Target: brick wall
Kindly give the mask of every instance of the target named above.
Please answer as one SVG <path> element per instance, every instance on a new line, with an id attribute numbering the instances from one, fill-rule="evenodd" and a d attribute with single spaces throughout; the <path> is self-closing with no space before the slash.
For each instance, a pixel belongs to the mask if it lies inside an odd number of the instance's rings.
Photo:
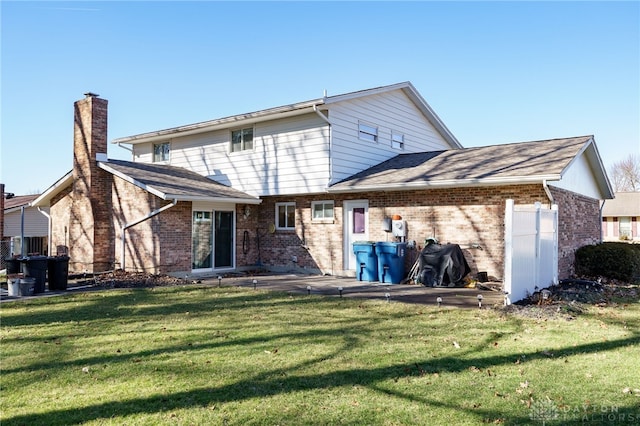
<path id="1" fill-rule="evenodd" d="M 558 253 L 559 263 L 558 270 L 560 279 L 571 277 L 574 273 L 575 251 L 582 246 L 601 243 L 601 231 L 600 204 L 598 200 L 587 197 L 568 191 L 557 188 L 550 188 L 555 202 L 558 206 L 558 219 L 559 223 L 558 236 Z"/>
<path id="2" fill-rule="evenodd" d="M 68 254 L 69 240 L 69 224 L 72 201 L 72 185 L 60 191 L 51 201 L 50 205 L 51 227 L 51 239 L 52 254 L 55 255 L 59 253 L 62 254 L 66 251 Z M 74 259 L 69 259 L 69 268 L 70 272 L 80 272 L 84 271 L 84 264 L 80 262 L 77 266 Z"/>
<path id="3" fill-rule="evenodd" d="M 520 205 L 531 205 L 537 201 L 548 204 L 548 198 L 540 185 L 514 185 L 510 186 L 462 188 L 409 191 L 377 192 L 350 194 L 325 194 L 310 196 L 286 197 L 266 197 L 260 207 L 258 227 L 265 234 L 261 239 L 261 258 L 265 266 L 292 270 L 301 269 L 339 275 L 344 274 L 342 241 L 343 231 L 343 201 L 348 200 L 365 199 L 369 201 L 369 240 L 391 241 L 393 237 L 382 230 L 383 218 L 398 214 L 407 222 L 407 241 L 416 240 L 418 250 L 422 249 L 426 238 L 435 237 L 442 243 L 453 243 L 460 244 L 474 273 L 485 270 L 491 276 L 501 278 L 503 273 L 504 241 L 504 221 L 505 199 L 512 198 Z M 275 222 L 275 202 L 296 202 L 296 231 L 284 231 L 268 232 L 269 226 Z M 311 222 L 311 203 L 315 200 L 335 200 L 334 220 L 331 224 Z M 419 251 L 408 251 L 406 259 L 406 267 L 410 268 Z M 471 244 L 478 244 L 483 250 L 471 248 Z M 297 256 L 297 263 L 292 262 L 292 256 Z"/>
<path id="4" fill-rule="evenodd" d="M 176 205 L 138 224 L 128 228 L 125 232 L 125 269 L 129 271 L 142 271 L 150 273 L 185 273 L 191 271 L 191 202 L 178 202 Z M 170 203 L 131 184 L 118 177 L 113 178 L 113 217 L 115 229 L 115 262 L 117 267 L 121 268 L 122 240 L 122 229 L 125 224 L 133 222 Z"/>

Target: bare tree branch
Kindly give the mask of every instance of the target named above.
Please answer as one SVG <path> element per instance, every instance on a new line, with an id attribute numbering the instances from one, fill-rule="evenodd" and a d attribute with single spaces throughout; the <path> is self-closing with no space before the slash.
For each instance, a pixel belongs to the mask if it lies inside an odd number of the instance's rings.
<path id="1" fill-rule="evenodd" d="M 640 191 L 640 156 L 631 153 L 627 158 L 613 164 L 610 169 L 609 173 L 612 181 L 614 192 L 631 192 Z"/>

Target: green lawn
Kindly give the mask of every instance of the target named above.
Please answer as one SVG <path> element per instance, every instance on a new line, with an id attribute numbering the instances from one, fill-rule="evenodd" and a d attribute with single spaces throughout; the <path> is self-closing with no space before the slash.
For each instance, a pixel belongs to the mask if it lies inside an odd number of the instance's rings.
<path id="1" fill-rule="evenodd" d="M 321 296 L 295 295 L 229 287 L 186 286 L 101 291 L 7 303 L 1 305 L 1 425 L 11 425 L 411 425 L 514 424 L 640 424 L 640 305 L 637 301 L 606 307 L 592 307 L 574 319 L 534 320 L 489 309 L 460 309 Z"/>

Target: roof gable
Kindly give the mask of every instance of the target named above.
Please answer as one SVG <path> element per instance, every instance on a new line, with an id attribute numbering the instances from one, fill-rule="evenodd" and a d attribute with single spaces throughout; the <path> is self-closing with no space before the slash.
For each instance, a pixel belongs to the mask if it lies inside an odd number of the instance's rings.
<path id="1" fill-rule="evenodd" d="M 331 104 L 384 93 L 396 90 L 402 90 L 411 100 L 426 118 L 451 146 L 461 148 L 461 144 L 444 124 L 410 82 L 404 82 L 396 84 L 337 95 L 329 96 L 253 112 L 246 113 L 151 132 L 114 139 L 111 143 L 118 144 L 134 144 L 152 142 L 171 137 L 186 136 L 236 126 L 252 124 L 258 122 L 277 119 L 314 112 L 320 107 L 327 109 Z"/>

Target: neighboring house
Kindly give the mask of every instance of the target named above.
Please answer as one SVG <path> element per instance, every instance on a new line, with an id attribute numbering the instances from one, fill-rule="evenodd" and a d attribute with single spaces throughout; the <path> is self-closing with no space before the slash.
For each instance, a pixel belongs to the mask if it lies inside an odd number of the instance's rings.
<path id="1" fill-rule="evenodd" d="M 122 138 L 112 141 L 131 150 L 133 162 L 106 159 L 107 101 L 91 94 L 75 104 L 74 169 L 33 203 L 51 208 L 53 245 L 70 241 L 70 269 L 96 271 L 120 267 L 172 274 L 215 273 L 263 267 L 272 270 L 303 271 L 352 276 L 356 267 L 351 244 L 357 240 L 387 241 L 394 238 L 382 228 L 386 218 L 399 214 L 406 223 L 406 242 L 417 242 L 405 261 L 411 264 L 427 236 L 462 245 L 474 272 L 484 271 L 500 280 L 504 270 L 504 223 L 506 199 L 513 199 L 516 205 L 558 204 L 559 265 L 561 278 L 571 275 L 574 251 L 580 246 L 600 241 L 600 200 L 611 198 L 612 192 L 592 136 L 464 149 L 411 84 L 402 83 Z"/>
<path id="2" fill-rule="evenodd" d="M 640 217 L 640 192 L 616 192 L 614 200 L 607 200 L 604 205 L 602 211 L 602 232 L 604 241 L 623 241 L 640 242 L 640 228 L 637 223 Z"/>
<path id="3" fill-rule="evenodd" d="M 24 255 L 35 253 L 46 255 L 48 254 L 48 231 L 49 227 L 48 218 L 48 207 L 41 208 L 42 212 L 36 207 L 33 207 L 29 204 L 40 196 L 38 195 L 28 195 L 16 196 L 11 193 L 4 193 L 4 206 L 3 210 L 4 216 L 3 224 L 2 241 L 3 249 L 2 258 L 15 255 Z"/>

